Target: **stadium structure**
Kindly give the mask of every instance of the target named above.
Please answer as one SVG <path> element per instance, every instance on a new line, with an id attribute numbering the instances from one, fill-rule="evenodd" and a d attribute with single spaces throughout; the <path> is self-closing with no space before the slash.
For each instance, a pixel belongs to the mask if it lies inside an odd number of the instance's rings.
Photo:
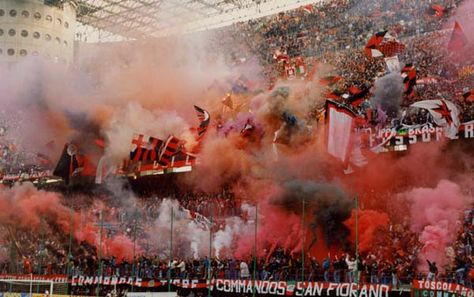
<path id="1" fill-rule="evenodd" d="M 198 1 L 164 0 L 85 0 L 81 1 L 69 0 L 2 0 L 0 4 L 0 61 L 9 63 L 17 61 L 29 55 L 40 55 L 57 63 L 69 64 L 74 61 L 74 50 L 78 47 L 78 43 L 85 42 L 93 43 L 102 42 L 140 40 L 176 34 L 183 34 L 212 29 L 295 8 L 315 1 L 255 0 L 228 0 L 218 1 L 202 0 Z"/>

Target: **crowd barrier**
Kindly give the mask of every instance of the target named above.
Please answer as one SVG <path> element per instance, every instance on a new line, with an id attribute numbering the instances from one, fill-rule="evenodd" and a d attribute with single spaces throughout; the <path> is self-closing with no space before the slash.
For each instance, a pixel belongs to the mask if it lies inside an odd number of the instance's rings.
<path id="1" fill-rule="evenodd" d="M 455 297 L 474 297 L 474 290 L 460 284 L 438 281 L 415 280 L 408 286 L 402 288 L 379 284 L 336 283 L 320 282 L 283 281 L 275 281 L 243 279 L 238 280 L 222 279 L 212 279 L 210 283 L 206 280 L 198 279 L 176 279 L 172 280 L 152 279 L 143 279 L 131 277 L 116 277 L 78 276 L 68 277 L 61 275 L 9 275 L 0 275 L 0 279 L 7 280 L 30 280 L 34 282 L 40 280 L 52 281 L 56 284 L 67 284 L 74 295 L 58 294 L 53 294 L 47 297 L 84 296 L 73 292 L 78 292 L 87 287 L 93 289 L 99 286 L 103 289 L 120 289 L 128 292 L 126 296 L 136 297 L 181 296 L 187 296 L 192 292 L 197 296 L 207 296 L 209 288 L 212 296 L 301 296 L 328 297 Z M 0 292 L 0 297 L 30 297 L 29 292 Z M 36 294 L 32 293 L 31 297 L 45 297 L 45 294 Z"/>

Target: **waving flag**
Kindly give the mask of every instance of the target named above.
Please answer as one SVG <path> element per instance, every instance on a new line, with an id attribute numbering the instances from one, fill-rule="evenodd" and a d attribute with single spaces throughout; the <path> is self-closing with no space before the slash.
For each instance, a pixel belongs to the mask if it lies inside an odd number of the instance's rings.
<path id="1" fill-rule="evenodd" d="M 251 123 L 249 118 L 249 120 L 246 123 L 243 129 L 242 129 L 240 133 L 242 137 L 247 137 L 251 135 L 255 128 L 254 127 Z"/>
<path id="2" fill-rule="evenodd" d="M 416 81 L 416 77 L 417 71 L 416 73 L 416 68 L 410 63 L 411 64 L 406 64 L 401 71 L 401 75 L 403 79 L 404 87 L 405 90 L 404 93 L 406 96 L 410 97 L 412 96 L 414 92 L 414 88 L 416 85 L 417 79 Z"/>
<path id="3" fill-rule="evenodd" d="M 366 54 L 370 57 L 391 57 L 396 55 L 396 54 L 401 52 L 405 49 L 405 45 L 399 42 L 393 37 L 387 38 L 387 31 L 383 31 L 377 33 L 373 36 L 369 40 L 365 47 Z"/>
<path id="4" fill-rule="evenodd" d="M 369 89 L 360 89 L 360 88 L 356 86 L 353 86 L 349 88 L 349 95 L 348 99 L 350 102 L 352 106 L 356 107 L 360 105 L 363 101 L 365 97 L 369 92 Z"/>
<path id="5" fill-rule="evenodd" d="M 159 164 L 164 166 L 168 166 L 172 163 L 172 159 L 173 155 L 177 153 L 179 149 L 179 146 L 180 140 L 172 135 L 170 135 L 166 141 L 160 153 L 159 160 Z"/>
<path id="6" fill-rule="evenodd" d="M 454 28 L 448 46 L 448 50 L 452 52 L 459 51 L 463 49 L 468 42 L 467 38 L 458 22 L 455 22 Z"/>
<path id="7" fill-rule="evenodd" d="M 332 86 L 341 80 L 343 78 L 340 76 L 324 76 L 326 77 L 322 77 L 319 81 L 321 85 L 326 86 Z"/>
<path id="8" fill-rule="evenodd" d="M 229 93 L 221 100 L 222 104 L 223 104 L 231 109 L 233 109 L 233 102 L 231 93 Z"/>
<path id="9" fill-rule="evenodd" d="M 197 116 L 200 122 L 200 124 L 197 130 L 198 132 L 198 136 L 201 137 L 204 135 L 209 125 L 210 121 L 210 116 L 208 112 L 197 106 L 194 106 Z"/>
<path id="10" fill-rule="evenodd" d="M 443 16 L 445 12 L 445 8 L 442 6 L 438 4 L 433 4 L 427 9 L 426 14 L 426 15 L 430 17 L 439 18 L 443 17 Z"/>
<path id="11" fill-rule="evenodd" d="M 383 40 L 385 35 L 386 35 L 387 31 L 383 31 L 377 33 L 370 38 L 365 47 L 365 51 L 368 56 L 371 57 L 379 57 L 383 56 L 382 52 L 378 49 Z"/>
<path id="12" fill-rule="evenodd" d="M 70 178 L 75 170 L 79 168 L 79 164 L 76 156 L 77 154 L 77 148 L 72 144 L 65 144 L 61 155 L 56 167 L 53 172 L 53 175 L 63 178 L 66 184 L 69 184 Z"/>
<path id="13" fill-rule="evenodd" d="M 399 53 L 400 53 L 405 50 L 406 46 L 403 44 L 393 39 L 394 40 L 389 40 L 381 43 L 378 48 L 382 54 L 386 57 L 392 57 Z"/>
<path id="14" fill-rule="evenodd" d="M 303 11 L 309 14 L 310 14 L 314 13 L 315 9 L 313 4 L 310 4 L 302 7 Z"/>
<path id="15" fill-rule="evenodd" d="M 302 57 L 300 56 L 299 56 L 295 58 L 295 62 L 296 74 L 301 77 L 301 76 L 305 76 L 307 73 L 306 69 L 307 69 L 306 65 Z"/>
<path id="16" fill-rule="evenodd" d="M 440 126 L 445 128 L 445 136 L 452 139 L 455 138 L 458 131 L 459 125 L 460 127 L 459 111 L 455 104 L 447 100 L 441 99 L 436 100 L 429 100 L 419 101 L 412 104 L 411 107 L 423 108 L 429 111 L 436 125 Z"/>
<path id="17" fill-rule="evenodd" d="M 148 140 L 145 141 L 146 137 L 142 134 L 140 134 L 135 136 L 132 142 L 133 147 L 130 153 L 130 160 L 135 161 L 151 161 L 158 160 L 159 153 L 163 144 L 163 141 L 157 138 L 152 137 L 148 137 Z"/>
<path id="18" fill-rule="evenodd" d="M 327 150 L 329 154 L 345 163 L 348 161 L 351 153 L 351 138 L 356 116 L 352 110 L 333 101 L 326 101 L 326 109 L 327 113 L 326 118 L 328 126 L 327 133 Z"/>

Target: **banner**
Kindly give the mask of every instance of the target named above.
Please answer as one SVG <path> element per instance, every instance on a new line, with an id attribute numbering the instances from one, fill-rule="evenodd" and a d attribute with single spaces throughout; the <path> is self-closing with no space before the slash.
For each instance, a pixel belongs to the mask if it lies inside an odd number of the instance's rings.
<path id="1" fill-rule="evenodd" d="M 136 287 L 153 288 L 168 286 L 168 280 L 164 279 L 145 279 L 133 277 L 102 276 L 73 276 L 71 279 L 71 285 L 74 286 L 101 285 L 127 285 Z M 172 279 L 171 284 L 176 287 L 193 289 L 194 288 L 207 288 L 206 280 L 190 279 Z"/>
<path id="2" fill-rule="evenodd" d="M 43 275 L 21 274 L 0 274 L 0 279 L 5 280 L 23 280 L 27 281 L 31 280 L 36 281 L 34 280 L 47 281 L 52 281 L 56 283 L 67 283 L 68 279 L 67 275 L 57 274 L 59 275 Z"/>
<path id="3" fill-rule="evenodd" d="M 474 291 L 471 289 L 463 286 L 459 284 L 443 282 L 439 281 L 435 281 L 415 280 L 412 285 L 412 297 L 429 297 L 433 296 L 452 297 L 456 297 L 460 296 L 467 297 L 474 297 Z"/>
<path id="4" fill-rule="evenodd" d="M 339 297 L 391 297 L 392 290 L 390 286 L 377 284 L 375 285 L 366 284 L 362 285 L 346 283 L 303 282 L 279 281 L 265 281 L 214 279 L 211 282 L 211 288 L 213 295 L 246 294 L 251 294 L 255 291 L 256 295 L 293 296 L 316 296 Z M 74 276 L 71 280 L 72 286 L 85 286 L 90 285 L 94 286 L 98 284 L 105 285 L 128 285 L 143 289 L 154 288 L 154 291 L 162 291 L 168 289 L 168 280 L 145 280 L 140 278 L 128 277 L 107 277 L 85 276 Z M 171 288 L 181 290 L 208 289 L 208 284 L 206 280 L 190 279 L 179 280 L 171 280 Z M 401 295 L 398 291 L 396 295 Z"/>
<path id="5" fill-rule="evenodd" d="M 353 283 L 334 283 L 312 282 L 300 282 L 268 281 L 235 280 L 228 280 L 218 279 L 213 282 L 213 291 L 226 292 L 224 293 L 251 294 L 254 289 L 257 295 L 293 296 L 320 296 L 343 297 L 387 297 L 391 296 L 391 287 L 387 285 L 360 285 Z"/>
<path id="6" fill-rule="evenodd" d="M 326 119 L 328 123 L 327 134 L 327 150 L 329 154 L 340 160 L 344 163 L 347 162 L 350 156 L 351 146 L 351 138 L 355 120 L 355 115 L 353 111 L 347 107 L 340 105 L 339 103 L 328 100 L 326 102 L 326 113 L 327 111 Z"/>
<path id="7" fill-rule="evenodd" d="M 436 127 L 431 124 L 424 124 L 426 125 L 412 126 L 406 126 L 399 129 L 391 128 L 387 128 L 375 130 L 370 128 L 360 130 L 360 132 L 365 135 L 366 142 L 365 147 L 377 152 L 400 151 L 407 150 L 409 146 L 418 143 L 423 143 L 435 141 L 440 141 L 446 139 L 445 134 L 445 128 L 440 127 Z M 456 139 L 474 139 L 474 120 L 460 125 Z"/>

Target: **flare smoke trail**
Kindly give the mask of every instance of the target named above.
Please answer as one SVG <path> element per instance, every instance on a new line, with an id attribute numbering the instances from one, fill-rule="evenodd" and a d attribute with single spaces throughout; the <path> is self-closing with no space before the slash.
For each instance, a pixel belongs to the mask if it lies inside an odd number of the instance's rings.
<path id="1" fill-rule="evenodd" d="M 441 180 L 435 188 L 416 188 L 404 194 L 411 203 L 411 229 L 419 235 L 419 240 L 422 246 L 419 256 L 421 267 L 426 267 L 426 260 L 434 261 L 443 269 L 448 263 L 448 259 L 445 253 L 447 246 L 456 240 L 456 236 L 462 227 L 462 223 L 461 218 L 465 209 L 474 201 L 474 198 L 466 196 L 461 192 L 460 186 L 450 181 L 445 180 Z"/>

